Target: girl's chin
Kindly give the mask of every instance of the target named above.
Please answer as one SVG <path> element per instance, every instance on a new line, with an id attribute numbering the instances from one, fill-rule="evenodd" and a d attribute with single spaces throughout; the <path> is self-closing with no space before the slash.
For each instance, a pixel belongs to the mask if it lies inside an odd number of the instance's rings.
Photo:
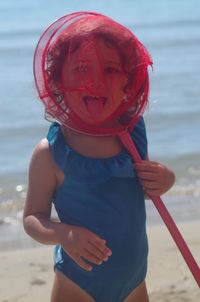
<path id="1" fill-rule="evenodd" d="M 98 112 L 97 111 L 93 112 L 83 109 L 85 110 L 79 111 L 74 111 L 79 117 L 82 121 L 90 125 L 104 124 L 105 119 L 106 121 L 109 116 L 111 114 L 109 114 L 103 110 Z"/>
<path id="2" fill-rule="evenodd" d="M 82 121 L 86 123 L 88 125 L 92 127 L 92 126 L 96 127 L 109 128 L 114 128 L 120 126 L 120 124 L 117 119 L 113 120 L 110 120 L 105 122 L 105 119 L 106 121 L 108 117 L 106 116 L 107 117 L 95 118 L 97 119 L 92 118 L 92 119 L 90 118 L 85 119 L 87 118 L 82 119 Z"/>

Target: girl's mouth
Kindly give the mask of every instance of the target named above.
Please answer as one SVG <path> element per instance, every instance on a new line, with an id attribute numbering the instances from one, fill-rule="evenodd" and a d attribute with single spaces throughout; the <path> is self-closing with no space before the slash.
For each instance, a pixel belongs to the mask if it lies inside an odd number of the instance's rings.
<path id="1" fill-rule="evenodd" d="M 100 112 L 102 112 L 106 102 L 107 102 L 107 98 L 106 97 L 92 96 L 84 96 L 83 99 L 85 104 L 88 111 L 92 117 L 96 117 L 102 113 Z"/>

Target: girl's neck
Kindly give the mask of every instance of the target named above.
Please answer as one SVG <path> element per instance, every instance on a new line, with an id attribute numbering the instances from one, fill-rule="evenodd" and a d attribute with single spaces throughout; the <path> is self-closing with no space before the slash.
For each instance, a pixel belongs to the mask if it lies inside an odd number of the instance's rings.
<path id="1" fill-rule="evenodd" d="M 121 152 L 122 148 L 122 145 L 117 135 L 115 136 L 94 136 L 81 133 L 78 132 L 63 126 L 62 127 L 62 131 L 65 139 L 68 145 L 75 151 L 86 157 L 103 158 L 113 157 L 114 156 Z"/>

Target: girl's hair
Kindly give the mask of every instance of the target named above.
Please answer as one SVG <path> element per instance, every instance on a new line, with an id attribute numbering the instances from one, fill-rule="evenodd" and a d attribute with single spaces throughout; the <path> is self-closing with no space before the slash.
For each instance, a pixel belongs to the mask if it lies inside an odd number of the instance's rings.
<path id="1" fill-rule="evenodd" d="M 128 29 L 120 25 L 111 19 L 100 15 L 98 16 L 88 16 L 79 19 L 70 24 L 62 33 L 58 35 L 48 50 L 46 58 L 46 76 L 49 88 L 54 96 L 60 104 L 64 101 L 64 97 L 62 93 L 61 85 L 62 79 L 62 68 L 67 56 L 74 52 L 84 43 L 89 43 L 97 38 L 102 39 L 108 47 L 117 49 L 120 56 L 122 68 L 128 79 L 128 83 L 124 88 L 124 93 L 129 93 L 136 81 L 138 81 L 138 76 L 141 76 L 141 67 L 139 74 L 137 66 L 141 65 L 148 66 L 149 55 L 144 47 Z M 138 93 L 142 95 L 143 91 L 148 83 L 148 72 L 147 77 Z"/>

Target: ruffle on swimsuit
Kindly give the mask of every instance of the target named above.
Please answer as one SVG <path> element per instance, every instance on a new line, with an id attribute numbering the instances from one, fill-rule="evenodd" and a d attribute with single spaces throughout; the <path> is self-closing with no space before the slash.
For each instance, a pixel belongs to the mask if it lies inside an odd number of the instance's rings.
<path id="1" fill-rule="evenodd" d="M 116 155 L 112 157 L 104 158 L 93 158 L 84 156 L 80 154 L 71 148 L 66 142 L 59 124 L 56 122 L 51 125 L 47 136 L 55 162 L 62 171 L 67 174 L 68 178 L 76 182 L 84 184 L 96 184 L 100 183 L 105 182 L 112 177 L 118 177 L 122 178 L 131 177 L 135 177 L 135 173 L 133 169 L 132 160 L 125 148 L 123 148 L 121 152 Z M 141 132 L 145 133 L 145 126 L 142 117 L 140 121 L 135 127 L 133 132 L 132 130 L 131 136 L 140 155 L 142 159 L 145 159 L 147 150 L 147 144 L 146 135 L 141 135 Z"/>

